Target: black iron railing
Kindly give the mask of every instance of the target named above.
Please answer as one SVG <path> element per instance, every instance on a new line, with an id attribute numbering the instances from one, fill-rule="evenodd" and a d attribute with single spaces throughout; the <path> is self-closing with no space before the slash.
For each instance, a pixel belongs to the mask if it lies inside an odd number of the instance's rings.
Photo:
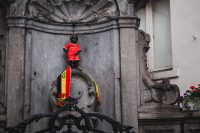
<path id="1" fill-rule="evenodd" d="M 113 133 L 134 133 L 134 131 L 132 131 L 133 127 L 131 126 L 124 125 L 119 122 L 118 122 L 110 117 L 100 113 L 95 112 L 93 113 L 85 113 L 83 110 L 79 109 L 77 105 L 78 101 L 72 98 L 70 98 L 64 102 L 64 106 L 55 112 L 53 113 L 45 113 L 37 114 L 13 127 L 9 127 L 5 128 L 8 132 L 9 133 L 24 133 L 26 129 L 27 126 L 34 122 L 38 122 L 40 120 L 45 118 L 49 118 L 47 127 L 34 133 L 57 133 L 58 131 L 62 131 L 62 133 L 87 133 L 91 132 L 96 133 L 109 133 L 106 131 L 104 131 L 100 129 L 96 129 L 92 121 L 95 119 L 100 119 L 101 121 L 105 121 L 109 124 L 110 124 L 113 130 Z"/>

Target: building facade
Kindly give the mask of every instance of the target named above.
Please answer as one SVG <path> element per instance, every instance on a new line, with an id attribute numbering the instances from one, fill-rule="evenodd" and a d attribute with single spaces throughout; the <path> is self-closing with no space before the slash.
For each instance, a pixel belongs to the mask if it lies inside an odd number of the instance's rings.
<path id="1" fill-rule="evenodd" d="M 200 36 L 198 8 L 199 0 L 188 1 L 184 0 L 106 0 L 39 0 L 4 0 L 0 2 L 0 63 L 0 122 L 1 126 L 13 126 L 35 114 L 49 111 L 49 106 L 48 95 L 51 84 L 67 64 L 62 48 L 68 42 L 70 34 L 74 32 L 79 35 L 79 42 L 82 49 L 80 66 L 95 79 L 99 85 L 102 105 L 96 110 L 110 116 L 125 124 L 132 125 L 136 132 L 146 133 L 151 132 L 166 133 L 199 132 L 199 119 L 195 116 L 189 117 L 188 113 L 180 110 L 176 103 L 179 93 L 179 88 L 182 95 L 191 85 L 197 85 L 200 78 L 198 72 L 199 65 L 198 60 L 199 36 Z M 38 128 L 43 126 L 47 123 L 43 122 L 38 125 L 32 126 L 29 132 L 33 132 Z M 111 129 L 104 124 L 96 126 L 110 132 Z M 155 80 L 163 80 L 161 81 L 156 82 Z M 171 80 L 164 80 L 168 78 Z"/>
<path id="2" fill-rule="evenodd" d="M 200 33 L 198 20 L 200 19 L 198 14 L 199 12 L 197 5 L 200 5 L 198 0 L 189 1 L 175 0 L 177 1 L 169 0 L 152 0 L 147 3 L 146 7 L 139 11 L 138 15 L 141 17 L 141 23 L 140 28 L 146 32 L 151 35 L 152 40 L 150 44 L 151 48 L 149 52 L 149 71 L 152 72 L 152 79 L 158 80 L 164 78 L 171 78 L 171 82 L 178 85 L 180 87 L 181 95 L 193 85 L 198 86 L 200 78 L 198 72 L 199 64 L 196 62 L 199 58 L 198 54 L 199 44 L 198 37 Z"/>

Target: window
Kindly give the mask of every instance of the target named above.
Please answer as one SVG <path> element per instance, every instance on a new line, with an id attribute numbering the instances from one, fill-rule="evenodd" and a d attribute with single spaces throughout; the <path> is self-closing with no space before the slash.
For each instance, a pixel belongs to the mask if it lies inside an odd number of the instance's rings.
<path id="1" fill-rule="evenodd" d="M 154 71 L 167 70 L 172 69 L 172 64 L 171 35 L 171 26 L 170 21 L 171 23 L 170 16 L 170 0 L 150 0 L 148 4 L 146 5 L 145 9 L 141 9 L 138 13 L 138 16 L 141 20 L 140 28 L 149 34 L 150 34 L 151 38 L 150 47 L 151 47 L 148 53 L 148 65 L 150 72 Z"/>

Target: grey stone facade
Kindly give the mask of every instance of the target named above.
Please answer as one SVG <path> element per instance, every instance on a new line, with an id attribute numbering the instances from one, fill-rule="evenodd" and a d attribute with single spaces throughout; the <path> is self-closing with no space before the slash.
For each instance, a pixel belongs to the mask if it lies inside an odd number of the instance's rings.
<path id="1" fill-rule="evenodd" d="M 0 91 L 5 94 L 0 97 L 7 109 L 3 116 L 6 118 L 3 122 L 10 126 L 14 125 L 34 114 L 49 111 L 48 92 L 51 84 L 67 65 L 64 52 L 62 51 L 63 45 L 69 41 L 69 36 L 73 31 L 79 35 L 79 43 L 82 48 L 80 67 L 96 80 L 99 85 L 102 105 L 96 110 L 113 117 L 125 124 L 134 126 L 136 132 L 140 131 L 142 133 L 153 132 L 166 133 L 176 133 L 181 132 L 181 120 L 185 117 L 180 112 L 176 106 L 159 104 L 152 100 L 151 92 L 144 84 L 142 78 L 149 75 L 146 70 L 145 53 L 150 39 L 146 38 L 148 35 L 139 31 L 139 19 L 136 15 L 137 9 L 143 6 L 146 1 L 128 0 L 70 0 L 66 1 L 60 0 L 56 3 L 52 0 L 15 0 L 17 1 L 9 5 L 5 1 L 1 11 L 7 7 L 8 12 L 6 25 L 8 25 L 8 29 L 0 29 L 2 33 L 5 31 L 3 43 L 0 41 L 0 49 L 2 51 L 0 71 L 6 68 L 5 75 L 1 82 L 5 89 L 0 87 Z M 105 125 L 98 125 L 98 128 L 111 129 Z M 171 118 L 174 118 L 176 124 L 171 125 Z M 73 30 L 72 24 L 77 23 Z M 0 21 L 1 26 L 5 24 Z M 165 119 L 162 124 L 159 122 Z M 143 34 L 144 38 L 141 38 L 141 34 Z M 43 126 L 44 122 L 39 125 Z"/>
<path id="2" fill-rule="evenodd" d="M 14 125 L 23 119 L 40 112 L 44 112 L 48 111 L 48 88 L 62 70 L 66 67 L 67 63 L 62 48 L 69 39 L 69 36 L 72 32 L 72 23 L 77 23 L 74 30 L 79 36 L 79 42 L 82 48 L 81 59 L 80 66 L 96 80 L 99 85 L 102 105 L 99 107 L 98 111 L 116 118 L 124 123 L 132 125 L 137 129 L 138 126 L 137 113 L 137 98 L 136 92 L 139 85 L 138 74 L 138 60 L 136 42 L 136 30 L 140 21 L 134 14 L 134 4 L 127 1 L 116 1 L 100 0 L 92 1 L 88 0 L 82 1 L 59 1 L 57 4 L 52 1 L 22 1 L 18 0 L 10 5 L 10 12 L 8 20 L 9 32 L 8 30 L 7 59 L 7 82 L 9 95 L 13 97 L 8 97 L 7 114 L 7 126 Z M 65 10 L 69 10 L 69 14 L 66 13 Z M 105 125 L 100 125 L 101 129 Z M 12 53 L 16 53 L 14 57 Z M 126 100 L 128 96 L 130 99 Z M 135 119 L 129 119 L 130 117 Z"/>

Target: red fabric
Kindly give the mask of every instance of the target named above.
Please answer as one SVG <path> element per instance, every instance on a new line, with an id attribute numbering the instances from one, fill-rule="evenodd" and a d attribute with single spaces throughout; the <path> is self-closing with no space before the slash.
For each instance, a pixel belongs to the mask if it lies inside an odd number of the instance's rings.
<path id="1" fill-rule="evenodd" d="M 65 45 L 64 48 L 66 48 L 68 50 L 67 57 L 68 55 L 68 60 L 75 61 L 80 60 L 80 58 L 79 54 L 75 56 L 74 54 L 75 54 L 80 50 L 81 50 L 80 46 L 77 44 L 69 43 Z"/>
<path id="2" fill-rule="evenodd" d="M 70 97 L 70 90 L 71 76 L 71 67 L 67 67 L 66 70 L 66 99 Z"/>

